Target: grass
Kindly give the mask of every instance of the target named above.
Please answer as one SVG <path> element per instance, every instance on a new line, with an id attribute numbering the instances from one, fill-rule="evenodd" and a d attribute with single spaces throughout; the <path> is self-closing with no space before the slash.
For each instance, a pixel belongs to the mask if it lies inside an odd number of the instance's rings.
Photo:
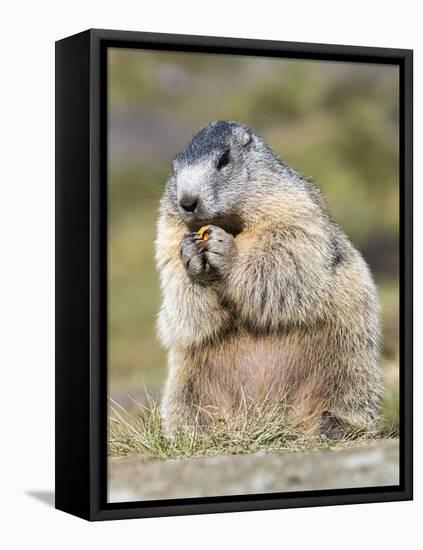
<path id="1" fill-rule="evenodd" d="M 370 433 L 347 433 L 341 440 L 333 441 L 322 435 L 307 435 L 296 426 L 288 424 L 277 408 L 260 409 L 257 405 L 254 409 L 246 409 L 234 419 L 223 418 L 206 428 L 200 428 L 197 423 L 182 429 L 172 438 L 167 437 L 164 432 L 159 412 L 159 402 L 147 395 L 146 404 L 135 402 L 135 414 L 131 414 L 111 399 L 108 435 L 108 452 L 111 457 L 125 456 L 137 453 L 141 455 L 143 460 L 165 460 L 224 454 L 254 453 L 260 451 L 299 451 L 361 445 L 377 439 L 398 437 L 398 411 L 395 405 L 397 395 L 388 393 L 384 405 L 384 414 L 377 431 Z"/>
<path id="2" fill-rule="evenodd" d="M 382 436 L 388 437 L 392 434 L 398 437 L 400 428 L 399 423 L 399 385 L 397 381 L 386 386 L 384 398 L 382 404 L 382 409 L 383 413 L 379 425 L 379 430 Z"/>

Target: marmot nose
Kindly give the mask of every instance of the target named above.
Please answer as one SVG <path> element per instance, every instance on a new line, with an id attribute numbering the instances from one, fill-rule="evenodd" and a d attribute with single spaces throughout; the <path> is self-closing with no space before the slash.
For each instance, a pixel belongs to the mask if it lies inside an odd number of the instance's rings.
<path id="1" fill-rule="evenodd" d="M 191 195 L 184 195 L 179 199 L 179 204 L 182 209 L 187 212 L 194 212 L 197 206 L 198 202 L 198 198 Z"/>

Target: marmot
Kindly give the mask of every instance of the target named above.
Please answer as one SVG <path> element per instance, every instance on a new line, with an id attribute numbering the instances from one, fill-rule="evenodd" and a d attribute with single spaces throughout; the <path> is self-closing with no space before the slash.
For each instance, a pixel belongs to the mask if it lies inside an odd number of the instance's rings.
<path id="1" fill-rule="evenodd" d="M 168 374 L 161 409 L 165 430 L 170 434 L 187 425 L 206 424 L 215 416 L 208 411 L 216 411 L 224 415 L 237 414 L 241 402 L 279 404 L 289 419 L 309 432 L 337 438 L 346 429 L 372 431 L 377 420 L 382 387 L 379 363 L 379 309 L 376 289 L 365 261 L 330 215 L 318 186 L 283 162 L 249 126 L 230 121 L 214 121 L 200 130 L 174 159 L 173 172 L 167 183 L 161 202 L 156 243 L 156 258 L 161 281 L 162 302 L 158 320 L 159 335 L 168 352 Z M 194 232 L 208 224 L 207 241 Z"/>

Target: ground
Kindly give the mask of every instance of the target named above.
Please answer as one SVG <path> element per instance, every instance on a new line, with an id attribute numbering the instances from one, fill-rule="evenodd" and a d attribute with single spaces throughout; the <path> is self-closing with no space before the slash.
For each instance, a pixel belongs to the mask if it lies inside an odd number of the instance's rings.
<path id="1" fill-rule="evenodd" d="M 331 440 L 323 435 L 308 434 L 286 421 L 278 408 L 242 408 L 236 418 L 222 418 L 206 427 L 195 425 L 186 427 L 170 438 L 164 433 L 159 412 L 160 403 L 146 393 L 145 403 L 134 403 L 130 413 L 115 402 L 111 402 L 108 437 L 108 484 L 110 501 L 140 500 L 262 493 L 388 485 L 398 485 L 399 449 L 397 416 L 389 417 L 389 408 L 385 407 L 385 416 L 380 422 L 378 429 L 371 433 L 346 432 L 340 440 Z"/>
<path id="2" fill-rule="evenodd" d="M 372 441 L 359 447 L 339 447 L 298 452 L 292 451 L 272 452 L 262 451 L 252 454 L 222 455 L 185 459 L 145 462 L 145 458 L 142 454 L 109 459 L 109 502 L 213 496 L 344 488 L 399 485 L 399 443 L 397 439 Z"/>

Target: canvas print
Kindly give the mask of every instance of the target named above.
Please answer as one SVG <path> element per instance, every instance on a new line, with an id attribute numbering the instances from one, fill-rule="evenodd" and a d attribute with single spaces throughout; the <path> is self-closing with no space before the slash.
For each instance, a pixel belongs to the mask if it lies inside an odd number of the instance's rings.
<path id="1" fill-rule="evenodd" d="M 108 502 L 125 502 L 399 485 L 399 131 L 399 67 L 393 65 L 113 48 L 107 50 L 108 172 Z"/>

